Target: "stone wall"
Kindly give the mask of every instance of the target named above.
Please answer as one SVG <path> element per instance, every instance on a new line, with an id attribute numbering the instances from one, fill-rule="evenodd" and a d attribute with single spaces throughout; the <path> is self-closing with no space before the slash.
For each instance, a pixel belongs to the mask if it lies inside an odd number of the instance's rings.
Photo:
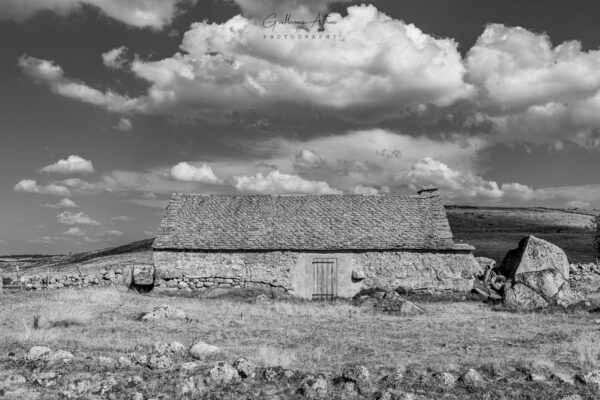
<path id="1" fill-rule="evenodd" d="M 296 296 L 308 298 L 312 296 L 314 286 L 312 264 L 314 258 L 336 258 L 338 271 L 337 280 L 338 295 L 342 297 L 351 297 L 362 289 L 369 288 L 394 289 L 398 288 L 464 292 L 472 290 L 473 276 L 478 274 L 480 266 L 469 251 L 433 251 L 429 252 L 397 251 L 321 253 L 309 253 L 285 251 L 261 252 L 198 252 L 154 251 L 155 271 L 154 288 L 165 290 L 202 290 L 207 288 L 256 287 L 279 288 L 287 291 Z"/>
<path id="2" fill-rule="evenodd" d="M 83 271 L 80 273 L 70 273 L 66 274 L 54 273 L 48 276 L 43 276 L 37 275 L 29 276 L 25 275 L 18 278 L 15 276 L 6 277 L 11 281 L 7 284 L 13 288 L 17 288 L 21 287 L 25 290 L 56 289 L 68 287 L 108 286 L 113 285 L 125 285 L 129 286 L 131 282 L 131 266 L 116 267 L 114 268 L 109 268 L 98 271 Z"/>

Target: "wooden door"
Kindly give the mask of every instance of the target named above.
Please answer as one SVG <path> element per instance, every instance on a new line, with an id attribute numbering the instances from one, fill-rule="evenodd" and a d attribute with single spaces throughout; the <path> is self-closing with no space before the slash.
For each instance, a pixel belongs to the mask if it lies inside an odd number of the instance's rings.
<path id="1" fill-rule="evenodd" d="M 333 258 L 315 258 L 313 261 L 313 298 L 318 299 L 330 299 L 337 296 L 337 288 L 338 284 L 337 279 L 337 259 Z"/>

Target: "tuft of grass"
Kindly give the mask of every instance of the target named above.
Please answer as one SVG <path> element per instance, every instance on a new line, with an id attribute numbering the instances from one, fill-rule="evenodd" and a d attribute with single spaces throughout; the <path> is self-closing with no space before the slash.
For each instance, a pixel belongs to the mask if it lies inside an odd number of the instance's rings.
<path id="1" fill-rule="evenodd" d="M 597 336 L 589 335 L 583 335 L 572 342 L 572 348 L 576 356 L 579 366 L 584 369 L 597 369 L 600 365 L 600 340 Z"/>

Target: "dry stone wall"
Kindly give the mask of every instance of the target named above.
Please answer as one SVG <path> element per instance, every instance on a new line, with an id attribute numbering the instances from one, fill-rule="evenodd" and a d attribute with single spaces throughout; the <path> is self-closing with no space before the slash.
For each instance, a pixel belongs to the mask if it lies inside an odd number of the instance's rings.
<path id="1" fill-rule="evenodd" d="M 129 285 L 131 282 L 131 267 L 124 266 L 122 267 L 109 268 L 98 271 L 83 271 L 79 273 L 60 274 L 54 273 L 50 275 L 46 276 L 35 275 L 31 276 L 11 277 L 6 277 L 4 283 L 9 285 L 14 288 L 22 288 L 26 290 L 55 289 L 73 287 L 104 286 L 119 285 Z"/>

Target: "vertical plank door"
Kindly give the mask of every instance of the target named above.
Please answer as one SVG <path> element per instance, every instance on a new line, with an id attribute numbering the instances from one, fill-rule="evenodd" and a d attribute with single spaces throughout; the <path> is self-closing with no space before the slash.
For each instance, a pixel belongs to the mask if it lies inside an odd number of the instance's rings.
<path id="1" fill-rule="evenodd" d="M 313 261 L 313 298 L 318 299 L 330 299 L 337 296 L 337 260 L 334 258 L 315 258 Z"/>

